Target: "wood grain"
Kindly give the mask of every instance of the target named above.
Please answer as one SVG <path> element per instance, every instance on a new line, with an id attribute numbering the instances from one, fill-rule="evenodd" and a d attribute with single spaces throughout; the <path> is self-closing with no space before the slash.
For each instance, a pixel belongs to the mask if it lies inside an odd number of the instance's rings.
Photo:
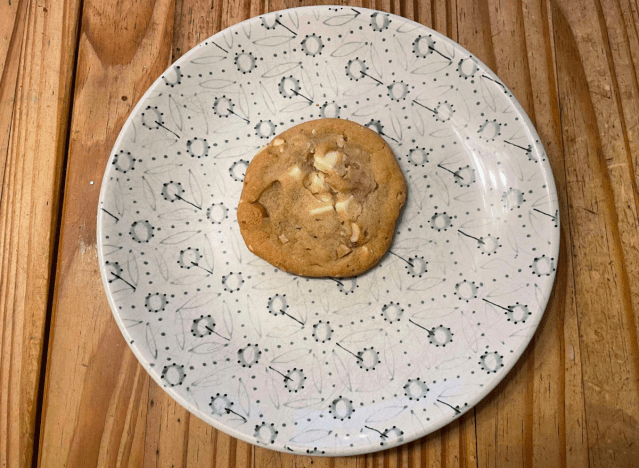
<path id="1" fill-rule="evenodd" d="M 1 199 L 0 260 L 2 260 L 0 466 L 29 466 L 29 460 L 15 450 L 25 447 L 37 427 L 25 420 L 11 427 L 9 418 L 19 413 L 14 403 L 20 400 L 33 419 L 47 299 L 53 304 L 39 446 L 39 467 L 639 467 L 639 8 L 635 0 L 156 0 L 157 1 L 115 2 L 106 0 L 84 0 L 68 143 L 63 211 L 53 297 L 48 296 L 49 269 L 43 280 L 33 258 L 52 258 L 51 228 L 46 249 L 30 251 L 43 240 L 23 222 L 34 215 L 44 193 L 55 193 L 63 168 L 50 162 L 58 143 L 46 142 L 50 152 L 39 171 L 46 171 L 33 180 L 22 169 L 37 166 L 32 160 L 18 157 L 34 143 L 25 139 L 41 103 L 23 103 L 24 96 L 40 96 L 44 74 L 58 85 L 71 77 L 61 71 L 59 77 L 38 62 L 74 58 L 74 46 L 36 60 L 26 58 L 21 50 L 42 50 L 38 33 L 59 23 L 38 23 L 36 2 L 0 3 L 0 57 L 8 57 L 0 67 L 0 167 L 6 168 Z M 366 456 L 326 459 L 290 455 L 252 446 L 215 430 L 173 402 L 148 376 L 129 350 L 112 318 L 98 272 L 95 221 L 100 181 L 113 143 L 134 104 L 166 66 L 211 34 L 257 14 L 302 5 L 333 3 L 374 8 L 412 18 L 449 36 L 480 58 L 506 82 L 535 124 L 549 155 L 562 214 L 561 251 L 557 266 L 557 282 L 538 332 L 515 368 L 485 400 L 450 426 L 405 446 Z M 54 112 L 57 119 L 37 123 L 64 143 L 69 110 L 58 93 Z M 24 309 L 25 293 L 43 307 Z M 39 289 L 27 288 L 25 278 L 38 279 Z M 24 368 L 25 374 L 17 382 L 12 372 Z M 35 180 L 44 187 L 30 195 Z"/>
<path id="2" fill-rule="evenodd" d="M 76 36 L 79 0 L 54 1 L 25 1 L 3 2 L 0 6 L 0 289 L 0 467 L 22 467 L 31 465 L 37 431 L 36 419 L 39 409 L 41 365 L 46 334 L 46 323 L 55 253 L 60 188 L 66 148 L 69 110 L 75 61 Z"/>

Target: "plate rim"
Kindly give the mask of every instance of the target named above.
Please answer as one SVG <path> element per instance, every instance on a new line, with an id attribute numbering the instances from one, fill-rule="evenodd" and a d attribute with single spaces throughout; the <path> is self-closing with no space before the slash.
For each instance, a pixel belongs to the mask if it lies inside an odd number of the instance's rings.
<path id="1" fill-rule="evenodd" d="M 163 391 L 190 413 L 217 429 L 231 436 L 256 446 L 285 453 L 300 455 L 308 455 L 301 445 L 296 451 L 288 444 L 280 442 L 267 445 L 258 443 L 257 439 L 239 431 L 206 414 L 190 402 L 173 388 L 164 386 L 158 372 L 151 367 L 137 346 L 130 343 L 131 337 L 118 312 L 117 305 L 109 291 L 102 241 L 102 221 L 104 217 L 100 209 L 107 191 L 108 181 L 108 167 L 115 153 L 112 151 L 120 145 L 132 120 L 145 103 L 166 70 L 185 61 L 194 54 L 206 43 L 222 36 L 225 31 L 241 27 L 246 22 L 257 21 L 264 16 L 286 11 L 327 10 L 332 8 L 351 9 L 365 13 L 381 13 L 415 26 L 424 30 L 445 42 L 451 43 L 462 52 L 473 58 L 483 72 L 499 82 L 507 92 L 507 97 L 522 120 L 522 125 L 530 134 L 531 139 L 537 139 L 547 159 L 540 161 L 539 171 L 546 177 L 549 192 L 557 194 L 555 179 L 545 147 L 532 121 L 512 92 L 490 67 L 456 41 L 423 24 L 403 16 L 368 8 L 339 5 L 315 5 L 290 8 L 260 14 L 234 24 L 204 39 L 167 67 L 150 85 L 130 112 L 111 149 L 102 180 L 97 210 L 97 225 L 96 238 L 99 268 L 103 286 L 113 316 L 128 346 L 147 373 Z M 512 351 L 517 357 L 505 365 L 500 374 L 500 378 L 489 382 L 468 401 L 468 405 L 455 414 L 432 425 L 422 432 L 414 431 L 405 435 L 401 443 L 384 446 L 377 444 L 365 444 L 350 446 L 330 446 L 318 447 L 326 453 L 311 453 L 312 456 L 330 457 L 359 455 L 377 452 L 402 446 L 433 433 L 457 419 L 475 407 L 504 380 L 519 361 L 537 333 L 555 286 L 556 267 L 547 278 L 547 289 L 543 294 L 544 303 L 540 303 L 539 319 L 534 323 L 534 332 L 522 341 L 519 347 Z M 551 243 L 552 254 L 558 264 L 560 250 L 561 214 L 559 204 L 557 200 L 557 228 L 552 230 Z"/>

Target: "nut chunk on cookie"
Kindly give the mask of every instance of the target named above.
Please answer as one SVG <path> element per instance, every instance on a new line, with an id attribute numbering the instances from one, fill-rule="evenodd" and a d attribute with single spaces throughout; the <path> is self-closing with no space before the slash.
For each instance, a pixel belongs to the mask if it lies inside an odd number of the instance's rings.
<path id="1" fill-rule="evenodd" d="M 281 270 L 304 276 L 319 277 L 349 277 L 365 272 L 379 262 L 390 246 L 398 216 L 406 200 L 407 186 L 404 176 L 390 147 L 377 133 L 354 122 L 338 119 L 321 119 L 300 124 L 280 134 L 254 157 L 247 170 L 237 213 L 241 233 L 250 250 Z"/>

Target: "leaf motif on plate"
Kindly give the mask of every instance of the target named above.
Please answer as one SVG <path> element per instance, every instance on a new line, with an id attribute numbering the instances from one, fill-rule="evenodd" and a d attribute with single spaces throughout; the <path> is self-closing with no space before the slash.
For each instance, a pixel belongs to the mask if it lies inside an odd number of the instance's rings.
<path id="1" fill-rule="evenodd" d="M 279 46 L 288 42 L 296 36 L 291 36 L 287 35 L 285 36 L 267 36 L 263 38 L 253 41 L 253 44 L 260 46 L 271 47 Z"/>
<path id="2" fill-rule="evenodd" d="M 366 45 L 365 42 L 352 41 L 350 42 L 346 42 L 341 45 L 331 53 L 331 57 L 343 57 L 351 55 Z"/>
<path id="3" fill-rule="evenodd" d="M 175 210 L 158 215 L 158 219 L 169 220 L 186 220 L 193 217 L 197 214 L 196 210 L 193 208 L 180 208 Z"/>
<path id="4" fill-rule="evenodd" d="M 318 441 L 332 434 L 332 430 L 312 429 L 303 432 L 295 436 L 288 441 L 291 443 L 306 444 Z"/>
<path id="5" fill-rule="evenodd" d="M 519 250 L 516 238 L 511 228 L 506 224 L 504 230 L 506 234 L 506 239 L 508 243 L 511 248 L 515 253 L 515 257 L 513 258 L 517 258 L 519 254 Z"/>
<path id="6" fill-rule="evenodd" d="M 190 168 L 189 171 L 189 186 L 191 194 L 193 198 L 193 202 L 200 207 L 202 207 L 203 197 L 199 182 L 198 183 L 197 178 L 194 174 Z"/>
<path id="7" fill-rule="evenodd" d="M 441 392 L 438 396 L 442 398 L 450 398 L 461 397 L 470 394 L 478 394 L 481 390 L 483 388 L 483 384 L 479 384 L 465 383 L 464 385 L 456 384 L 446 388 Z"/>
<path id="8" fill-rule="evenodd" d="M 394 418 L 398 416 L 408 408 L 404 405 L 393 405 L 381 409 L 375 412 L 368 417 L 365 421 L 367 423 L 383 422 Z"/>
<path id="9" fill-rule="evenodd" d="M 369 50 L 370 52 L 370 56 L 372 68 L 372 72 L 380 79 L 383 79 L 383 68 L 382 63 L 376 48 L 371 41 Z"/>
<path id="10" fill-rule="evenodd" d="M 240 90 L 238 93 L 238 99 L 239 105 L 240 115 L 250 121 L 250 108 L 247 95 L 243 85 L 241 83 L 239 86 Z"/>
<path id="11" fill-rule="evenodd" d="M 214 129 L 211 133 L 214 134 L 225 134 L 234 133 L 246 129 L 248 124 L 244 121 L 240 121 L 240 119 L 236 119 L 239 121 L 233 124 L 225 123 Z"/>
<path id="12" fill-rule="evenodd" d="M 379 86 L 379 83 L 374 82 L 370 83 L 364 83 L 358 84 L 344 92 L 344 96 L 353 97 L 361 95 L 366 93 Z"/>
<path id="13" fill-rule="evenodd" d="M 310 349 L 301 348 L 299 349 L 294 349 L 281 354 L 272 359 L 270 363 L 287 363 L 299 360 L 304 358 L 311 353 Z"/>
<path id="14" fill-rule="evenodd" d="M 311 375 L 313 380 L 313 384 L 318 393 L 321 394 L 323 386 L 323 378 L 321 364 L 317 356 L 313 355 L 312 365 L 311 370 Z"/>
<path id="15" fill-rule="evenodd" d="M 448 317 L 458 309 L 457 307 L 444 307 L 442 308 L 432 308 L 417 312 L 412 314 L 413 318 L 424 319 L 437 319 L 445 317 Z"/>
<path id="16" fill-rule="evenodd" d="M 266 378 L 266 382 L 267 392 L 271 401 L 277 410 L 280 406 L 278 383 L 274 379 L 270 371 L 267 369 L 267 373 L 268 377 Z"/>
<path id="17" fill-rule="evenodd" d="M 233 335 L 234 326 L 233 319 L 230 309 L 226 301 L 223 301 L 222 306 L 223 323 L 224 323 L 227 338 L 231 339 Z"/>
<path id="18" fill-rule="evenodd" d="M 353 344 L 358 343 L 367 342 L 379 334 L 384 330 L 379 328 L 373 328 L 375 329 L 364 330 L 355 332 L 350 334 L 339 340 L 340 344 Z"/>
<path id="19" fill-rule="evenodd" d="M 454 196 L 454 200 L 459 201 L 465 203 L 471 202 L 475 200 L 478 200 L 480 196 L 481 198 L 482 191 L 478 190 L 473 190 L 464 193 L 455 197 Z"/>
<path id="20" fill-rule="evenodd" d="M 247 39 L 251 39 L 252 29 L 252 22 L 248 21 L 244 21 L 240 23 L 242 26 L 243 31 Z"/>
<path id="21" fill-rule="evenodd" d="M 424 433 L 426 432 L 426 428 L 422 422 L 413 410 L 410 411 L 411 417 L 411 423 L 413 427 L 414 432 L 419 433 Z"/>
<path id="22" fill-rule="evenodd" d="M 253 286 L 253 289 L 258 290 L 271 290 L 280 289 L 285 286 L 293 282 L 294 278 L 288 276 L 286 277 L 280 276 L 268 277 L 263 281 L 258 283 Z"/>
<path id="23" fill-rule="evenodd" d="M 508 262 L 502 258 L 494 258 L 481 265 L 480 268 L 485 269 L 496 269 L 494 268 L 504 269 L 504 271 L 509 271 L 512 269 L 512 265 Z"/>
<path id="24" fill-rule="evenodd" d="M 400 120 L 397 116 L 393 110 L 390 110 L 390 116 L 392 128 L 394 132 L 397 139 L 401 141 L 402 139 L 403 132 L 402 130 L 402 126 Z"/>
<path id="25" fill-rule="evenodd" d="M 536 330 L 536 325 L 531 326 L 523 328 L 516 331 L 508 336 L 509 338 L 512 337 L 518 337 L 531 338 L 534 334 Z"/>
<path id="26" fill-rule="evenodd" d="M 238 388 L 237 393 L 240 406 L 244 412 L 244 413 L 248 418 L 250 415 L 250 398 L 248 390 L 241 377 L 238 380 Z"/>
<path id="27" fill-rule="evenodd" d="M 554 232 L 555 221 L 554 219 L 543 214 L 537 212 L 533 210 L 529 210 L 529 218 L 530 224 L 533 228 L 534 231 L 541 240 L 551 246 Z"/>
<path id="28" fill-rule="evenodd" d="M 434 367 L 437 369 L 442 370 L 446 370 L 456 368 L 465 364 L 470 361 L 471 357 L 465 357 L 458 357 L 446 360 Z"/>
<path id="29" fill-rule="evenodd" d="M 292 324 L 288 325 L 278 326 L 272 330 L 268 332 L 266 336 L 270 338 L 286 338 L 298 333 L 304 329 L 298 324 Z"/>
<path id="30" fill-rule="evenodd" d="M 206 273 L 194 273 L 196 274 L 191 274 L 183 276 L 171 281 L 171 284 L 176 285 L 187 285 L 194 284 L 201 281 L 210 275 Z"/>
<path id="31" fill-rule="evenodd" d="M 169 112 L 172 119 L 174 123 L 179 130 L 182 130 L 183 126 L 183 122 L 181 112 L 179 107 L 172 95 L 169 95 Z"/>
<path id="32" fill-rule="evenodd" d="M 536 283 L 534 287 L 535 299 L 537 303 L 538 309 L 538 310 L 543 311 L 548 301 L 548 298 L 539 287 Z"/>
<path id="33" fill-rule="evenodd" d="M 190 386 L 195 387 L 204 388 L 217 386 L 220 382 L 228 380 L 228 372 L 233 370 L 237 368 L 236 365 L 234 365 L 218 368 L 213 372 L 193 382 Z"/>
<path id="34" fill-rule="evenodd" d="M 296 102 L 294 102 L 284 107 L 279 111 L 282 113 L 286 113 L 297 112 L 303 109 L 310 107 L 312 104 L 311 102 L 304 100 Z"/>
<path id="35" fill-rule="evenodd" d="M 256 152 L 255 146 L 245 145 L 236 146 L 228 147 L 223 150 L 215 155 L 214 156 L 215 159 L 229 159 L 238 158 L 245 155 L 252 154 Z"/>
<path id="36" fill-rule="evenodd" d="M 466 258 L 469 259 L 469 264 L 473 272 L 477 272 L 477 267 L 475 258 L 475 254 L 473 253 L 473 249 L 475 250 L 478 243 L 476 240 L 467 237 L 458 232 L 458 244 L 460 248 L 464 253 Z"/>
<path id="37" fill-rule="evenodd" d="M 174 234 L 167 237 L 159 242 L 162 244 L 169 245 L 173 245 L 181 243 L 186 241 L 190 239 L 196 235 L 202 232 L 201 230 L 193 231 L 185 231 Z"/>
<path id="38" fill-rule="evenodd" d="M 177 342 L 180 349 L 184 350 L 185 345 L 186 335 L 184 321 L 185 320 L 180 310 L 176 310 L 175 314 L 177 325 L 174 329 Z"/>
<path id="39" fill-rule="evenodd" d="M 201 343 L 189 349 L 188 352 L 195 354 L 211 354 L 216 352 L 222 349 L 227 346 L 227 343 L 212 341 Z"/>
<path id="40" fill-rule="evenodd" d="M 299 398 L 291 400 L 285 403 L 284 402 L 284 406 L 295 409 L 304 409 L 314 407 L 322 404 L 322 398 L 304 398 Z"/>
<path id="41" fill-rule="evenodd" d="M 203 81 L 198 84 L 203 88 L 208 89 L 223 89 L 236 84 L 236 82 L 232 80 L 220 79 L 212 79 Z"/>
<path id="42" fill-rule="evenodd" d="M 145 174 L 162 174 L 164 173 L 179 170 L 177 169 L 183 165 L 181 164 L 164 164 L 166 165 L 162 165 L 150 168 L 144 171 Z"/>
<path id="43" fill-rule="evenodd" d="M 386 335 L 384 339 L 383 358 L 383 362 L 390 375 L 390 381 L 394 380 L 395 374 L 395 357 L 393 347 L 390 338 Z"/>
<path id="44" fill-rule="evenodd" d="M 299 29 L 299 18 L 296 10 L 294 9 L 289 9 L 288 11 L 288 15 L 291 22 L 295 27 L 295 29 Z"/>
<path id="45" fill-rule="evenodd" d="M 177 138 L 155 138 L 148 143 L 143 145 L 142 144 L 142 148 L 150 152 L 165 152 L 167 148 L 169 148 L 176 144 L 178 140 Z M 149 173 L 148 170 L 144 172 Z"/>
<path id="46" fill-rule="evenodd" d="M 276 65 L 267 71 L 262 75 L 262 78 L 267 78 L 278 77 L 287 73 L 289 73 L 293 70 L 301 66 L 303 62 L 287 62 L 285 63 L 280 63 Z"/>
<path id="47" fill-rule="evenodd" d="M 415 99 L 418 103 L 425 105 L 429 107 L 436 107 L 437 103 L 442 96 L 453 91 L 454 91 L 454 85 L 442 85 L 430 87 L 425 91 L 418 94 Z M 431 112 L 424 109 L 425 112 Z"/>
<path id="48" fill-rule="evenodd" d="M 156 207 L 155 200 L 155 193 L 153 193 L 153 190 L 146 177 L 142 176 L 142 193 L 144 193 L 144 199 L 151 210 L 155 211 Z"/>
<path id="49" fill-rule="evenodd" d="M 412 291 L 424 291 L 432 288 L 437 286 L 445 280 L 442 278 L 430 277 L 428 278 L 423 278 L 408 286 L 407 290 Z"/>
<path id="50" fill-rule="evenodd" d="M 262 327 L 260 315 L 259 311 L 258 311 L 252 298 L 247 294 L 247 302 L 246 307 L 250 322 L 258 336 L 262 338 Z"/>
<path id="51" fill-rule="evenodd" d="M 157 346 L 154 334 L 152 329 L 149 323 L 147 322 L 145 330 L 145 336 L 147 348 L 153 357 L 153 359 L 157 359 L 158 355 Z"/>
<path id="52" fill-rule="evenodd" d="M 478 350 L 478 343 L 477 332 L 475 329 L 475 327 L 466 316 L 462 310 L 461 315 L 461 326 L 464 337 L 468 345 L 472 351 L 476 353 Z"/>
<path id="53" fill-rule="evenodd" d="M 486 226 L 491 225 L 495 223 L 500 220 L 500 218 L 486 217 L 481 217 L 483 218 L 478 218 L 467 221 L 462 224 L 460 228 L 474 228 Z"/>
<path id="54" fill-rule="evenodd" d="M 184 310 L 195 309 L 203 306 L 209 303 L 218 297 L 219 297 L 219 293 L 214 295 L 210 293 L 199 293 L 187 300 L 183 305 L 178 308 L 178 310 Z"/>
<path id="55" fill-rule="evenodd" d="M 354 111 L 351 115 L 354 116 L 364 117 L 373 115 L 379 113 L 379 106 L 375 105 L 371 105 L 366 107 L 360 108 Z"/>
<path id="56" fill-rule="evenodd" d="M 352 391 L 352 385 L 349 373 L 344 363 L 337 353 L 333 350 L 333 356 L 334 366 L 336 370 L 338 376 L 340 380 L 346 388 L 350 391 Z"/>
<path id="57" fill-rule="evenodd" d="M 208 234 L 204 234 L 203 252 L 203 256 L 205 264 L 209 272 L 213 273 L 214 269 L 214 258 L 213 247 L 211 242 L 208 236 Z"/>
<path id="58" fill-rule="evenodd" d="M 124 193 L 121 182 L 118 179 L 113 191 L 114 201 L 117 213 L 120 217 L 124 214 L 125 204 L 124 199 L 125 201 Z"/>
<path id="59" fill-rule="evenodd" d="M 140 320 L 128 319 L 121 319 L 122 322 L 126 329 L 131 328 L 141 324 L 144 323 L 144 322 Z"/>
<path id="60" fill-rule="evenodd" d="M 118 251 L 122 250 L 122 248 L 124 247 L 115 245 L 109 244 L 102 244 L 102 252 L 104 256 L 111 255 L 118 252 Z"/>
<path id="61" fill-rule="evenodd" d="M 169 277 L 169 273 L 168 266 L 164 258 L 164 251 L 162 251 L 156 250 L 156 262 L 158 266 L 158 270 L 160 274 L 165 281 L 168 281 Z"/>
<path id="62" fill-rule="evenodd" d="M 307 97 L 309 97 L 312 101 L 314 98 L 314 89 L 312 81 L 310 76 L 304 67 L 301 69 L 302 89 L 307 92 Z"/>
<path id="63" fill-rule="evenodd" d="M 363 311 L 368 308 L 372 304 L 369 302 L 360 302 L 358 303 L 350 304 L 340 309 L 336 309 L 333 313 L 338 314 L 336 315 L 349 314 L 358 313 Z"/>
<path id="64" fill-rule="evenodd" d="M 496 100 L 495 95 L 497 84 L 490 80 L 482 76 L 481 75 L 480 80 L 480 90 L 483 98 L 487 106 L 494 112 L 496 112 Z"/>
<path id="65" fill-rule="evenodd" d="M 485 297 L 499 297 L 508 295 L 516 292 L 522 289 L 524 289 L 529 286 L 524 283 L 516 284 L 508 283 L 510 284 L 500 286 L 490 291 Z"/>
<path id="66" fill-rule="evenodd" d="M 137 260 L 132 250 L 128 253 L 127 264 L 127 270 L 130 280 L 133 285 L 137 287 L 139 278 L 139 272 Z"/>
<path id="67" fill-rule="evenodd" d="M 406 52 L 404 46 L 399 38 L 395 35 L 393 35 L 394 44 L 396 55 L 400 65 L 404 70 L 408 70 L 408 61 Z"/>
<path id="68" fill-rule="evenodd" d="M 446 60 L 430 60 L 429 58 L 429 62 L 425 64 L 412 69 L 410 73 L 418 75 L 429 75 L 440 71 L 448 67 L 451 63 Z"/>
<path id="69" fill-rule="evenodd" d="M 323 21 L 323 24 L 330 26 L 341 26 L 346 24 L 351 21 L 359 15 L 359 13 L 355 14 L 338 15 L 330 17 Z"/>
<path id="70" fill-rule="evenodd" d="M 436 171 L 434 171 L 429 174 L 429 177 L 435 186 L 435 193 L 441 198 L 444 203 L 448 206 L 450 205 L 450 196 L 448 187 L 444 180 L 440 177 Z"/>
<path id="71" fill-rule="evenodd" d="M 412 114 L 414 125 L 416 129 L 421 136 L 424 136 L 425 130 L 425 125 L 424 120 L 418 106 L 413 105 L 411 111 L 412 109 Z"/>
<path id="72" fill-rule="evenodd" d="M 333 72 L 332 68 L 328 68 L 327 74 L 329 85 L 335 95 L 336 98 L 339 94 L 339 90 L 338 81 L 334 71 Z"/>
<path id="73" fill-rule="evenodd" d="M 230 237 L 230 242 L 233 253 L 239 263 L 242 264 L 242 245 L 245 245 L 238 238 L 239 236 L 237 232 L 233 231 Z"/>
<path id="74" fill-rule="evenodd" d="M 234 41 L 233 30 L 232 32 L 230 28 L 228 28 L 223 31 L 223 35 L 227 48 L 230 49 L 233 47 Z"/>
<path id="75" fill-rule="evenodd" d="M 268 91 L 262 82 L 260 82 L 260 90 L 262 95 L 262 99 L 264 103 L 270 112 L 274 115 L 276 114 L 276 109 L 275 104 L 273 100 Z"/>

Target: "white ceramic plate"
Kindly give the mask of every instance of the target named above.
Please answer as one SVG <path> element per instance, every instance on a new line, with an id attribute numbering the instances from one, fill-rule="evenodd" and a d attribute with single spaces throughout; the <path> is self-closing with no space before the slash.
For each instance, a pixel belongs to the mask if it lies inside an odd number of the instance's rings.
<path id="1" fill-rule="evenodd" d="M 171 66 L 150 88 L 129 117 L 115 145 L 103 180 L 98 223 L 98 243 L 102 277 L 115 318 L 132 350 L 156 382 L 189 411 L 232 436 L 277 450 L 324 455 L 347 455 L 375 451 L 419 438 L 454 420 L 482 399 L 511 369 L 536 331 L 552 288 L 559 245 L 559 215 L 552 172 L 535 129 L 509 90 L 487 67 L 453 41 L 417 23 L 392 15 L 362 8 L 308 7 L 267 14 L 230 27 L 199 45 Z M 351 280 L 307 279 L 280 272 L 248 251 L 239 233 L 235 215 L 245 169 L 258 149 L 276 134 L 296 124 L 321 117 L 341 117 L 375 128 L 392 146 L 409 184 L 408 200 L 390 252 L 374 270 Z"/>

